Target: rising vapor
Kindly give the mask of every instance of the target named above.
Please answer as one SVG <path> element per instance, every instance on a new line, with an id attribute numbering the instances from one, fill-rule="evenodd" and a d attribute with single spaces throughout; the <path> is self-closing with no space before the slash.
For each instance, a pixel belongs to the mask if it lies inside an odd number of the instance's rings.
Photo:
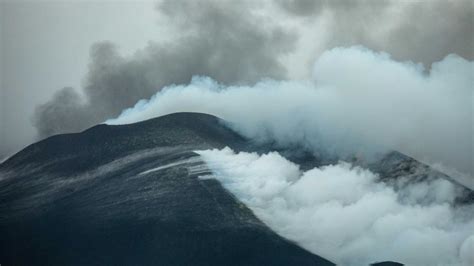
<path id="1" fill-rule="evenodd" d="M 299 67 L 306 74 L 306 63 L 320 55 L 322 51 L 338 46 L 363 45 L 373 50 L 389 52 L 397 60 L 422 62 L 428 70 L 432 63 L 440 60 L 450 53 L 455 53 L 468 60 L 474 59 L 474 37 L 470 30 L 473 23 L 473 0 L 443 1 L 439 0 L 416 2 L 382 1 L 360 1 L 356 2 L 336 1 L 281 0 L 256 2 L 252 1 L 225 1 L 207 0 L 198 2 L 182 0 L 175 1 L 165 0 L 158 3 L 156 9 L 162 21 L 159 27 L 176 33 L 176 37 L 171 37 L 161 42 L 152 42 L 132 56 L 123 58 L 113 43 L 107 42 L 98 43 L 91 48 L 91 61 L 84 85 L 79 94 L 68 87 L 60 91 L 49 101 L 39 106 L 32 119 L 40 138 L 60 133 L 76 132 L 118 115 L 121 111 L 143 98 L 148 98 L 167 85 L 188 83 L 194 75 L 204 75 L 226 85 L 250 85 L 264 78 L 285 79 Z M 324 32 L 318 32 L 316 28 L 322 28 Z M 68 104 L 61 102 L 66 97 Z M 435 24 L 434 20 L 444 22 Z"/>
<path id="2" fill-rule="evenodd" d="M 409 62 L 399 62 L 392 60 L 388 54 L 374 52 L 362 47 L 338 48 L 326 52 L 315 62 L 313 80 L 303 81 L 282 81 L 268 80 L 260 82 L 253 86 L 224 86 L 207 77 L 195 77 L 189 85 L 168 86 L 148 100 L 141 100 L 132 108 L 125 110 L 117 119 L 109 120 L 109 124 L 131 123 L 174 112 L 189 111 L 213 114 L 231 122 L 232 127 L 245 136 L 264 142 L 276 142 L 282 146 L 301 146 L 315 153 L 323 152 L 343 156 L 362 153 L 367 157 L 386 150 L 397 150 L 451 173 L 462 173 L 454 175 L 458 181 L 472 189 L 474 185 L 472 177 L 472 143 L 473 63 L 453 54 L 433 65 L 428 74 L 422 65 Z"/>
<path id="3" fill-rule="evenodd" d="M 415 186 L 396 191 L 386 184 L 377 182 L 377 176 L 369 171 L 343 162 L 305 171 L 300 170 L 299 166 L 289 161 L 275 152 L 262 155 L 242 152 L 237 154 L 228 148 L 221 150 L 197 151 L 213 171 L 213 176 L 202 176 L 203 179 L 216 178 L 230 191 L 253 210 L 255 214 L 280 235 L 296 242 L 306 249 L 330 259 L 340 265 L 368 265 L 372 262 L 389 260 L 401 262 L 407 265 L 425 266 L 470 265 L 474 262 L 474 254 L 472 250 L 474 243 L 474 206 L 454 207 L 453 203 L 456 197 L 455 189 L 452 183 L 442 179 L 429 183 L 420 183 Z"/>

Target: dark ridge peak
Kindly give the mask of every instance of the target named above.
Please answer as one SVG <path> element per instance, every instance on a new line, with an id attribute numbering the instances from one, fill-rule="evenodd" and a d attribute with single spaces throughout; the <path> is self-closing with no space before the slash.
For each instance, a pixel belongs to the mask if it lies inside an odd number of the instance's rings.
<path id="1" fill-rule="evenodd" d="M 221 119 L 207 114 L 191 113 L 176 113 L 133 124 L 123 125 L 98 125 L 80 133 L 57 135 L 29 146 L 0 166 L 0 263 L 7 265 L 335 265 L 329 261 L 314 254 L 279 236 L 259 220 L 249 209 L 226 190 L 214 179 L 202 179 L 198 176 L 212 174 L 194 150 L 228 147 L 238 150 L 247 143 L 245 139 L 226 127 Z"/>
<path id="2" fill-rule="evenodd" d="M 117 126 L 123 126 L 140 124 L 153 123 L 159 120 L 162 124 L 171 123 L 175 123 L 177 122 L 183 125 L 190 126 L 205 123 L 213 124 L 218 123 L 223 123 L 224 120 L 216 116 L 210 114 L 198 112 L 176 112 L 138 122 L 125 125 L 114 125 Z"/>
<path id="3" fill-rule="evenodd" d="M 402 266 L 405 265 L 397 262 L 390 261 L 386 261 L 384 262 L 379 262 L 371 264 L 371 266 Z"/>
<path id="4" fill-rule="evenodd" d="M 61 160 L 72 154 L 83 158 L 73 167 L 75 171 L 80 167 L 92 167 L 98 165 L 94 162 L 89 160 L 96 154 L 101 154 L 100 160 L 107 159 L 111 160 L 125 154 L 159 146 L 169 146 L 188 145 L 205 148 L 214 147 L 220 148 L 227 146 L 236 148 L 245 145 L 245 139 L 241 136 L 226 126 L 224 120 L 208 114 L 200 113 L 183 112 L 170 114 L 131 124 L 117 125 L 100 124 L 78 133 L 59 134 L 30 145 L 11 157 L 0 165 L 0 170 L 14 167 L 27 162 L 31 164 L 42 163 L 46 161 Z"/>
<path id="5" fill-rule="evenodd" d="M 190 128 L 197 127 L 205 125 L 214 125 L 224 123 L 224 121 L 216 116 L 204 113 L 194 112 L 177 112 L 164 115 L 133 123 L 125 124 L 99 124 L 91 127 L 81 132 L 82 133 L 89 133 L 103 130 L 107 128 L 130 128 L 141 127 L 145 128 L 150 127 L 154 127 L 157 123 L 161 125 L 166 125 L 178 127 L 186 127 Z"/>

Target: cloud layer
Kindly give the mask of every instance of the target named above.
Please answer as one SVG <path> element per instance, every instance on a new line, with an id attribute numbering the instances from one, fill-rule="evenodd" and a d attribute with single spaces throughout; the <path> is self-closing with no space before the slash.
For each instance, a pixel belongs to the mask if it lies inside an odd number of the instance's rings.
<path id="1" fill-rule="evenodd" d="M 355 1 L 333 0 L 275 0 L 278 5 L 289 14 L 306 23 L 321 18 L 330 35 L 325 40 L 325 47 L 356 45 L 363 45 L 372 49 L 391 53 L 397 60 L 411 60 L 417 62 L 422 62 L 427 66 L 434 62 L 441 60 L 446 54 L 455 53 L 467 59 L 474 59 L 474 35 L 470 33 L 474 20 L 474 0 L 451 0 L 407 1 L 385 0 L 380 1 L 368 0 Z"/>
<path id="2" fill-rule="evenodd" d="M 213 172 L 213 176 L 205 176 L 200 178 L 216 178 L 231 192 L 254 211 L 254 213 L 275 231 L 288 239 L 293 240 L 312 252 L 332 260 L 339 265 L 367 265 L 372 262 L 389 260 L 401 262 L 407 265 L 427 266 L 442 265 L 472 265 L 474 258 L 472 251 L 474 236 L 474 206 L 452 207 L 455 196 L 453 185 L 445 180 L 419 184 L 406 191 L 397 191 L 385 184 L 377 182 L 377 176 L 369 171 L 343 162 L 302 172 L 297 165 L 287 160 L 276 152 L 260 155 L 253 153 L 234 153 L 229 147 L 222 150 L 197 151 Z"/>
<path id="3" fill-rule="evenodd" d="M 473 63 L 454 55 L 448 56 L 440 62 L 434 63 L 430 71 L 426 73 L 422 65 L 406 62 L 398 62 L 391 59 L 388 54 L 374 52 L 361 47 L 338 48 L 325 52 L 315 63 L 312 81 L 282 81 L 268 80 L 260 82 L 253 86 L 224 86 L 207 77 L 195 77 L 189 85 L 178 85 L 166 87 L 149 100 L 141 100 L 132 108 L 125 110 L 117 119 L 109 120 L 109 124 L 131 123 L 174 112 L 189 111 L 213 114 L 230 122 L 235 129 L 244 135 L 255 140 L 275 142 L 283 146 L 298 145 L 316 153 L 325 152 L 342 156 L 360 153 L 368 156 L 387 149 L 399 150 L 427 163 L 440 165 L 445 169 L 454 169 L 458 171 L 459 181 L 474 189 L 473 179 L 468 176 L 472 174 L 473 122 L 472 112 L 473 100 Z"/>
<path id="4" fill-rule="evenodd" d="M 149 97 L 167 85 L 186 83 L 195 75 L 205 75 L 227 85 L 238 84 L 253 84 L 263 78 L 285 79 L 289 76 L 306 77 L 308 64 L 326 50 L 338 46 L 363 45 L 373 50 L 389 52 L 395 59 L 422 62 L 427 67 L 451 53 L 455 53 L 466 59 L 474 59 L 474 38 L 470 29 L 473 23 L 473 0 L 440 1 L 360 1 L 356 2 L 313 0 L 235 1 L 202 0 L 198 2 L 186 0 L 161 0 L 156 7 L 159 23 L 158 27 L 170 36 L 150 36 L 150 41 L 160 37 L 158 42 L 150 42 L 132 56 L 121 56 L 117 47 L 109 42 L 98 43 L 91 47 L 91 60 L 83 88 L 75 92 L 70 88 L 63 88 L 47 102 L 37 108 L 32 120 L 40 138 L 60 133 L 79 131 L 116 115 L 140 99 Z M 66 104 L 61 101 L 66 98 Z"/>

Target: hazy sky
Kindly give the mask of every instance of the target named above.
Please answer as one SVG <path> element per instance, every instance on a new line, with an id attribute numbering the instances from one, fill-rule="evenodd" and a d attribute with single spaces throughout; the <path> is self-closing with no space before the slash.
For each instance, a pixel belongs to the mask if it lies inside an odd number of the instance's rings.
<path id="1" fill-rule="evenodd" d="M 112 41 L 120 47 L 121 53 L 130 54 L 146 44 L 148 40 L 159 39 L 163 33 L 157 25 L 157 17 L 153 2 L 85 1 L 65 1 L 57 2 L 35 1 L 2 1 L 0 7 L 0 25 L 1 33 L 0 50 L 1 62 L 0 137 L 1 147 L 8 152 L 32 141 L 35 132 L 30 120 L 36 105 L 48 101 L 53 93 L 63 87 L 68 86 L 79 88 L 86 72 L 89 59 L 89 48 L 94 42 L 106 40 Z"/>

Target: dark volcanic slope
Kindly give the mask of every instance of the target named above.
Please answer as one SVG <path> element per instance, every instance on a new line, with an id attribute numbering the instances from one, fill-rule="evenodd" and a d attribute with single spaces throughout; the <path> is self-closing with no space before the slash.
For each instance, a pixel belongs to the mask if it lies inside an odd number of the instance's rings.
<path id="1" fill-rule="evenodd" d="M 131 125 L 117 126 L 99 125 L 81 133 L 55 136 L 30 146 L 0 165 L 0 264 L 5 265 L 332 265 L 332 263 L 308 252 L 273 233 L 253 215 L 251 211 L 226 192 L 216 180 L 198 180 L 197 175 L 206 174 L 207 169 L 193 151 L 197 149 L 220 148 L 227 146 L 239 150 L 247 146 L 246 141 L 222 125 L 217 118 L 205 114 L 178 113 Z"/>
<path id="2" fill-rule="evenodd" d="M 310 253 L 277 235 L 258 220 L 249 209 L 234 198 L 215 180 L 196 178 L 209 172 L 194 150 L 229 147 L 235 150 L 264 152 L 276 150 L 305 169 L 336 162 L 338 158 L 317 156 L 296 147 L 284 149 L 273 144 L 259 145 L 249 142 L 223 125 L 222 121 L 210 115 L 191 113 L 178 113 L 130 125 L 115 126 L 99 125 L 81 133 L 59 135 L 31 145 L 0 165 L 0 264 L 5 265 L 334 265 L 326 260 Z M 398 152 L 391 152 L 373 162 L 352 161 L 380 174 L 381 180 L 397 187 L 448 177 Z M 474 202 L 474 193 L 457 184 L 460 197 L 458 203 Z"/>

